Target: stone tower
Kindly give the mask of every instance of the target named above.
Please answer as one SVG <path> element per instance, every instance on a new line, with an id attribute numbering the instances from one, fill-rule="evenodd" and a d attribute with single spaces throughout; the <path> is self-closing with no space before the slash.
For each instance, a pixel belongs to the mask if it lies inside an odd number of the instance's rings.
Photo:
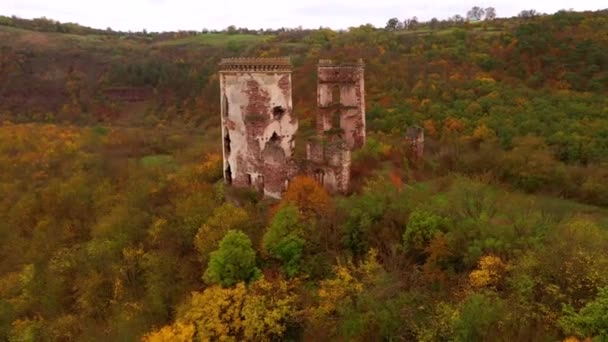
<path id="1" fill-rule="evenodd" d="M 221 120 L 222 126 L 224 178 L 226 183 L 236 186 L 257 188 L 267 196 L 280 198 L 293 172 L 294 135 L 299 127 L 292 106 L 291 79 L 292 67 L 289 58 L 232 58 L 222 60 L 220 64 L 221 110 Z"/>
<path id="2" fill-rule="evenodd" d="M 317 136 L 308 143 L 306 151 L 307 167 L 307 173 L 313 177 L 330 192 L 348 193 L 350 188 L 351 152 L 362 147 L 365 143 L 366 138 L 364 86 L 364 65 L 362 59 L 355 63 L 340 64 L 330 60 L 320 60 L 318 66 L 317 101 Z"/>
<path id="3" fill-rule="evenodd" d="M 362 59 L 355 63 L 339 64 L 331 60 L 320 60 L 318 66 L 318 83 L 317 92 L 318 112 L 317 129 L 320 134 L 330 131 L 341 133 L 349 149 L 354 150 L 362 147 L 365 143 L 366 135 L 364 87 L 364 65 Z"/>
<path id="4" fill-rule="evenodd" d="M 406 133 L 406 142 L 409 146 L 410 151 L 409 152 L 412 158 L 419 160 L 423 158 L 424 154 L 424 129 L 419 126 L 412 126 L 407 128 Z"/>

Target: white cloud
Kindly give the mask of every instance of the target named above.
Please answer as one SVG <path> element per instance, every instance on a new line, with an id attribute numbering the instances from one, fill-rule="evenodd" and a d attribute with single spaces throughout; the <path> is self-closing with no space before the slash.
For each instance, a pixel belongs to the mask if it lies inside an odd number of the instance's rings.
<path id="1" fill-rule="evenodd" d="M 336 28 L 344 28 L 369 23 L 382 27 L 390 17 L 397 17 L 403 19 L 415 16 L 424 21 L 435 17 L 442 19 L 455 14 L 464 15 L 472 6 L 495 7 L 499 16 L 513 16 L 523 9 L 533 8 L 540 12 L 553 13 L 558 10 L 572 7 L 576 10 L 595 10 L 607 7 L 603 1 L 593 0 L 584 0 L 576 2 L 562 0 L 538 1 L 533 4 L 520 0 L 498 0 L 491 2 L 450 0 L 438 2 L 431 2 L 427 0 L 351 0 L 347 2 L 338 0 L 308 0 L 304 1 L 276 0 L 259 1 L 243 0 L 215 0 L 211 1 L 197 0 L 106 0 L 102 1 L 82 0 L 0 0 L 0 3 L 9 3 L 7 7 L 0 5 L 0 14 L 31 18 L 44 16 L 64 22 L 75 22 L 85 25 L 100 28 L 111 27 L 115 29 L 136 31 L 144 28 L 155 31 L 172 30 L 200 30 L 204 28 L 221 29 L 233 24 L 239 27 L 257 28 L 302 27 L 313 28 L 321 26 Z"/>

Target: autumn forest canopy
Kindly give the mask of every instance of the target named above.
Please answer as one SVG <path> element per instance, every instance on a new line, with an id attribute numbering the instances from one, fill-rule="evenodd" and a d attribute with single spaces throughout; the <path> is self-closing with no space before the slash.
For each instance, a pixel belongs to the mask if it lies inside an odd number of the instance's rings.
<path id="1" fill-rule="evenodd" d="M 135 33 L 95 29 L 43 19 L 0 18 L 0 341 L 128 340 L 163 341 L 217 340 L 288 341 L 538 341 L 608 339 L 608 11 L 547 13 L 526 10 L 513 18 L 498 18 L 494 9 L 476 7 L 463 16 L 425 22 L 416 19 L 388 18 L 385 28 L 364 25 L 346 30 L 316 29 L 249 30 L 232 26 L 223 31 Z M 293 64 L 293 103 L 300 124 L 295 152 L 302 157 L 306 139 L 314 135 L 318 59 L 365 60 L 367 144 L 353 154 L 351 194 L 331 195 L 305 175 L 294 178 L 281 200 L 271 200 L 254 191 L 226 186 L 222 178 L 219 84 L 216 67 L 222 57 L 290 57 Z M 414 158 L 404 139 L 408 126 L 425 128 L 424 158 Z"/>

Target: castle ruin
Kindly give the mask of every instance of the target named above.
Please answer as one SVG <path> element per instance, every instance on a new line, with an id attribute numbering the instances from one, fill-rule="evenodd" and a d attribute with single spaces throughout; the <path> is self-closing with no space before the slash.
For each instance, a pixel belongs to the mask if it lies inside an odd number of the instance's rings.
<path id="1" fill-rule="evenodd" d="M 291 85 L 292 68 L 289 58 L 235 58 L 233 59 L 223 59 L 220 64 L 221 110 L 223 143 L 224 177 L 226 183 L 241 187 L 255 187 L 268 196 L 276 198 L 280 197 L 292 175 L 291 168 L 294 146 L 294 135 L 298 128 L 297 118 L 293 115 Z"/>
<path id="2" fill-rule="evenodd" d="M 363 146 L 366 138 L 365 127 L 364 68 L 362 60 L 351 64 L 337 64 L 330 60 L 321 60 L 318 65 L 316 137 L 307 143 L 306 158 L 298 168 L 294 160 L 294 136 L 298 128 L 298 123 L 292 107 L 291 80 L 292 67 L 289 58 L 231 58 L 220 61 L 221 110 L 223 143 L 224 177 L 226 183 L 234 186 L 257 188 L 267 196 L 279 198 L 293 176 L 298 173 L 310 175 L 329 191 L 345 193 L 349 192 L 351 157 L 351 152 Z"/>

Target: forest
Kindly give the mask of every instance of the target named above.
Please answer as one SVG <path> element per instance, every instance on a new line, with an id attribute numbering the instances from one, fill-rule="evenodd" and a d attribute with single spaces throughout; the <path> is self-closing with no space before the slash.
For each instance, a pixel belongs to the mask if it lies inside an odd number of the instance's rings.
<path id="1" fill-rule="evenodd" d="M 339 31 L 324 28 L 256 31 L 231 27 L 223 31 L 136 33 L 94 29 L 44 18 L 31 20 L 0 16 L 0 340 L 15 341 L 505 341 L 608 341 L 608 10 L 592 12 L 561 11 L 546 16 L 529 11 L 519 17 L 478 20 L 392 21 L 380 29 L 368 24 Z M 331 196 L 310 177 L 295 177 L 281 200 L 264 199 L 256 191 L 225 186 L 222 176 L 219 85 L 216 66 L 221 58 L 239 56 L 290 57 L 293 64 L 294 109 L 301 125 L 296 150 L 302 156 L 306 136 L 314 133 L 317 60 L 362 58 L 365 62 L 368 143 L 353 155 L 351 194 Z M 426 138 L 424 159 L 412 158 L 404 141 L 407 127 L 423 126 Z"/>

